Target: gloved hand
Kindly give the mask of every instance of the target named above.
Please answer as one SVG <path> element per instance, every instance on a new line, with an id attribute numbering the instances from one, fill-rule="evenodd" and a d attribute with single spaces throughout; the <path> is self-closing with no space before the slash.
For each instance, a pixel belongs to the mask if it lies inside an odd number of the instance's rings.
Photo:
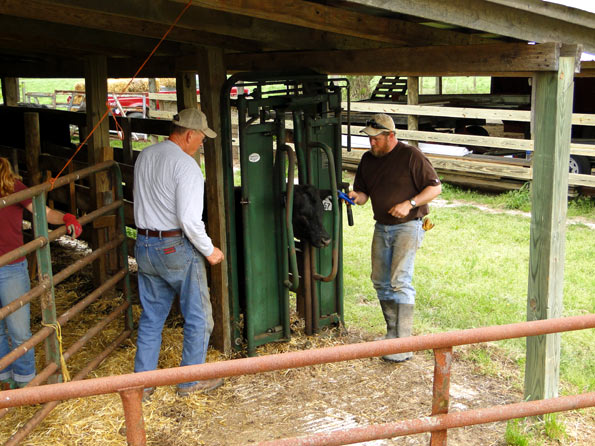
<path id="1" fill-rule="evenodd" d="M 63 218 L 63 221 L 67 228 L 68 234 L 75 239 L 79 237 L 82 232 L 82 227 L 74 215 L 69 213 L 66 213 Z"/>

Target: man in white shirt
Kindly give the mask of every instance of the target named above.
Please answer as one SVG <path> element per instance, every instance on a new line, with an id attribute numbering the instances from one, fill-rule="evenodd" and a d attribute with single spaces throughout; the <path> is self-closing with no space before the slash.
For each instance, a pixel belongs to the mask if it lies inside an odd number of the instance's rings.
<path id="1" fill-rule="evenodd" d="M 221 250 L 213 245 L 202 220 L 204 183 L 203 175 L 193 156 L 202 145 L 205 137 L 216 138 L 216 133 L 208 127 L 206 116 L 197 109 L 185 109 L 173 118 L 169 139 L 144 149 L 138 157 L 134 171 L 134 209 L 135 223 L 138 229 L 135 253 L 138 265 L 139 294 L 143 310 L 139 323 L 135 367 L 135 372 L 147 371 L 156 369 L 161 345 L 163 325 L 168 315 L 175 295 L 179 294 L 181 311 L 184 318 L 184 339 L 181 366 L 204 363 L 213 322 L 206 272 L 205 259 L 213 266 L 225 259 Z M 223 379 L 213 379 L 178 384 L 178 394 L 184 396 L 196 391 L 208 391 L 223 385 Z M 154 389 L 149 388 L 144 391 L 143 401 L 149 399 Z"/>

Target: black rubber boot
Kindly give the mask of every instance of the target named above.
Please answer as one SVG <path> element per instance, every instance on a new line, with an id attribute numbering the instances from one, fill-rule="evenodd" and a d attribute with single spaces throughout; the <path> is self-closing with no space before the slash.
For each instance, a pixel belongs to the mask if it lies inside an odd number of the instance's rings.
<path id="1" fill-rule="evenodd" d="M 392 339 L 398 337 L 397 332 L 398 310 L 398 304 L 391 300 L 379 300 L 386 323 L 387 329 L 387 333 L 384 337 L 379 339 Z"/>
<path id="2" fill-rule="evenodd" d="M 399 304 L 393 303 L 397 308 L 396 338 L 402 338 L 411 336 L 413 321 L 414 304 Z M 413 358 L 413 352 L 406 352 L 404 353 L 400 353 L 382 356 L 382 359 L 391 362 L 403 362 Z"/>

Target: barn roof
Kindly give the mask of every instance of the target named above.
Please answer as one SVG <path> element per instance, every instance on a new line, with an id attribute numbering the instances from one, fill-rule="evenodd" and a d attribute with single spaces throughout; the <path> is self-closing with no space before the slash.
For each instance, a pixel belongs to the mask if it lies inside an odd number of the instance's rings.
<path id="1" fill-rule="evenodd" d="M 471 72 L 474 65 L 449 67 L 448 59 L 456 59 L 472 45 L 484 45 L 487 50 L 467 50 L 472 53 L 482 53 L 485 61 L 502 59 L 506 57 L 497 44 L 557 42 L 567 44 L 580 44 L 585 51 L 595 52 L 595 14 L 577 9 L 536 0 L 461 0 L 445 2 L 441 0 L 250 0 L 194 0 L 142 73 L 146 76 L 164 76 L 194 68 L 196 50 L 204 46 L 224 48 L 228 70 L 283 68 L 291 63 L 328 72 L 377 73 L 396 70 L 400 58 L 420 58 L 420 64 L 433 65 L 442 73 Z M 84 70 L 83 58 L 88 55 L 104 55 L 108 57 L 108 73 L 110 77 L 131 77 L 189 0 L 28 0 L 25 6 L 21 0 L 3 0 L 0 4 L 0 75 L 10 77 L 83 77 Z M 392 59 L 394 63 L 375 69 L 375 59 Z M 517 52 L 519 60 L 526 56 Z"/>

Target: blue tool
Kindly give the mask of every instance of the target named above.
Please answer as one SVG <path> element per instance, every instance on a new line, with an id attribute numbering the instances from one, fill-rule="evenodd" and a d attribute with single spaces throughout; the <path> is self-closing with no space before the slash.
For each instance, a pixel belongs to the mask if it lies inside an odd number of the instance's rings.
<path id="1" fill-rule="evenodd" d="M 338 191 L 338 195 L 340 199 L 342 199 L 348 203 L 352 205 L 355 205 L 355 203 L 348 195 L 341 191 Z"/>

